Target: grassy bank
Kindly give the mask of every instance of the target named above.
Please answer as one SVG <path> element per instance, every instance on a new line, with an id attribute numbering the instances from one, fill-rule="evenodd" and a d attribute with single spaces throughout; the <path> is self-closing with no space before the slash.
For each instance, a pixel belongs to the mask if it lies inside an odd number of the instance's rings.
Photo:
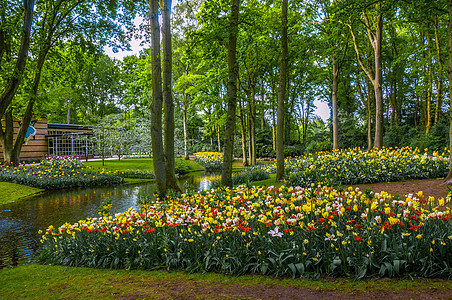
<path id="1" fill-rule="evenodd" d="M 105 160 L 103 166 L 101 160 L 97 161 L 92 161 L 84 162 L 85 166 L 93 168 L 95 170 L 102 169 L 114 171 L 135 170 L 146 171 L 154 172 L 153 159 L 149 158 L 141 158 L 139 159 L 120 159 L 122 160 L 113 159 Z M 203 169 L 199 164 L 193 161 L 184 161 L 190 168 L 190 172 L 202 171 Z"/>
<path id="2" fill-rule="evenodd" d="M 84 166 L 91 167 L 95 170 L 99 169 L 112 170 L 112 171 L 117 170 L 117 171 L 130 170 L 154 171 L 153 164 L 153 160 L 149 158 L 144 158 L 140 159 L 120 159 L 122 160 L 112 159 L 104 160 L 104 166 L 101 160 L 84 162 Z"/>
<path id="3" fill-rule="evenodd" d="M 261 298 L 267 298 L 278 293 L 285 295 L 305 295 L 312 293 L 318 296 L 338 297 L 352 295 L 354 299 L 359 295 L 379 294 L 383 293 L 387 296 L 404 295 L 418 298 L 433 291 L 440 299 L 452 291 L 452 281 L 420 279 L 412 280 L 384 280 L 354 281 L 343 279 L 332 279 L 315 281 L 304 279 L 279 279 L 253 275 L 236 277 L 212 273 L 200 274 L 188 274 L 181 272 L 109 270 L 52 266 L 47 266 L 32 264 L 0 270 L 0 279 L 3 283 L 0 287 L 0 299 L 52 299 L 71 298 L 84 299 L 141 298 L 164 299 L 185 298 L 191 297 L 198 299 L 231 299 L 256 297 Z"/>
<path id="4" fill-rule="evenodd" d="M 3 204 L 15 201 L 21 198 L 33 195 L 44 191 L 44 190 L 28 186 L 13 183 L 5 182 L 0 182 L 0 204 Z"/>

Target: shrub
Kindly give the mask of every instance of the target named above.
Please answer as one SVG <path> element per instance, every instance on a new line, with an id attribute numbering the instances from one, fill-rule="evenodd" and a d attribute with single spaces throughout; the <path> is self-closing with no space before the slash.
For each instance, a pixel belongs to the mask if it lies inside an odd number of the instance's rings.
<path id="1" fill-rule="evenodd" d="M 179 175 L 187 174 L 188 173 L 192 170 L 189 162 L 180 158 L 176 158 L 175 161 L 175 173 Z"/>
<path id="2" fill-rule="evenodd" d="M 150 171 L 144 170 L 123 170 L 125 171 L 121 171 L 120 175 L 125 178 L 131 178 L 150 179 L 154 179 L 155 177 L 154 173 Z"/>
<path id="3" fill-rule="evenodd" d="M 269 174 L 263 170 L 257 167 L 250 167 L 242 171 L 233 173 L 232 176 L 232 182 L 234 186 L 242 184 L 250 184 L 251 182 L 264 180 L 270 178 Z M 220 180 L 216 180 L 212 182 L 212 187 L 217 188 L 221 186 L 221 184 Z"/>

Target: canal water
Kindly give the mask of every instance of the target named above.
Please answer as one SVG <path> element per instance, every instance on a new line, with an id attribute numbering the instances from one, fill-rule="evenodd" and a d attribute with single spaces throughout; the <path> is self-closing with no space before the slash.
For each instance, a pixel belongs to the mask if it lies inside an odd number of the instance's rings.
<path id="1" fill-rule="evenodd" d="M 0 205 L 0 268 L 33 262 L 36 252 L 40 246 L 41 234 L 37 234 L 39 230 L 45 231 L 48 226 L 53 225 L 57 228 L 66 222 L 73 223 L 89 217 L 98 217 L 98 209 L 103 200 L 108 196 L 112 203 L 111 214 L 125 211 L 131 207 L 137 208 L 137 201 L 139 193 L 154 194 L 155 186 L 152 182 L 132 185 L 123 185 L 119 186 L 52 191 L 29 198 L 19 200 L 8 204 Z M 197 172 L 180 178 L 179 183 L 182 188 L 187 183 L 199 190 L 210 189 L 211 181 L 220 178 L 216 173 Z"/>

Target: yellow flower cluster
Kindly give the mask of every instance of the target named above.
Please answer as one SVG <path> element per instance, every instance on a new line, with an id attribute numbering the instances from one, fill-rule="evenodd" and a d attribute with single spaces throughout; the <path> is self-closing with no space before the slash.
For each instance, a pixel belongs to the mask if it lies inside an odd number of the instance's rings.
<path id="1" fill-rule="evenodd" d="M 194 160 L 208 170 L 216 170 L 221 169 L 221 168 L 223 161 L 223 153 L 219 152 L 196 152 L 198 153 L 194 153 Z"/>

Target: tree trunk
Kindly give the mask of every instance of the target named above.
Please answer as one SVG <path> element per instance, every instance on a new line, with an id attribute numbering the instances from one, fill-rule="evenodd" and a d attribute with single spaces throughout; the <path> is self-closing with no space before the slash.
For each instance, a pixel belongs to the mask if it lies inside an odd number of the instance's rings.
<path id="1" fill-rule="evenodd" d="M 183 115 L 183 120 L 184 140 L 184 158 L 185 160 L 189 160 L 188 149 L 188 122 L 187 118 L 188 106 L 188 92 L 187 94 L 185 90 L 184 92 Z M 186 75 L 188 75 L 188 69 L 189 65 L 187 63 L 185 70 Z"/>
<path id="2" fill-rule="evenodd" d="M 228 84 L 227 88 L 228 104 L 225 130 L 224 145 L 224 152 L 222 173 L 221 180 L 221 185 L 232 187 L 232 171 L 233 155 L 234 139 L 235 125 L 236 111 L 237 93 L 238 67 L 236 55 L 238 24 L 239 7 L 240 1 L 238 0 L 232 0 L 230 22 L 228 48 Z"/>
<path id="3" fill-rule="evenodd" d="M 30 42 L 32 20 L 33 14 L 34 0 L 24 0 L 24 21 L 22 31 L 21 43 L 19 51 L 17 57 L 15 68 L 13 73 L 11 77 L 7 80 L 6 85 L 0 97 L 0 119 L 5 113 L 7 109 L 14 97 L 17 91 L 21 81 L 23 73 L 24 73 L 27 59 Z"/>
<path id="4" fill-rule="evenodd" d="M 338 80 L 338 64 L 336 56 L 334 51 L 333 50 L 332 61 L 333 74 L 332 87 L 332 116 L 333 138 L 333 150 L 339 149 L 339 145 L 338 124 L 338 115 L 337 102 Z"/>
<path id="5" fill-rule="evenodd" d="M 449 82 L 452 82 L 452 0 L 449 0 L 448 3 L 449 12 L 448 35 L 448 76 Z M 449 173 L 443 182 L 447 184 L 452 184 L 452 109 L 449 114 L 450 122 L 449 137 L 450 141 L 449 145 L 450 149 L 450 158 L 449 156 L 450 169 Z M 449 84 L 449 92 L 450 104 L 452 108 L 452 84 Z"/>
<path id="6" fill-rule="evenodd" d="M 375 106 L 376 110 L 375 115 L 375 132 L 374 145 L 376 149 L 381 149 L 383 145 L 383 112 L 384 112 L 382 88 L 382 57 L 381 53 L 382 45 L 383 21 L 383 17 L 381 13 L 376 16 L 376 20 L 374 22 L 370 22 L 366 13 L 363 13 L 368 34 L 369 41 L 373 48 L 374 52 L 374 66 L 375 72 L 373 76 L 371 73 L 371 68 L 365 66 L 361 58 L 355 34 L 351 25 L 349 25 L 353 39 L 358 61 L 364 71 L 373 85 L 375 98 Z M 375 24 L 375 33 L 371 33 L 371 23 Z"/>
<path id="7" fill-rule="evenodd" d="M 367 143 L 368 145 L 367 150 L 369 151 L 371 150 L 373 146 L 372 139 L 372 104 L 373 100 L 372 93 L 368 93 L 367 98 L 367 103 L 366 107 L 367 115 Z"/>
<path id="8" fill-rule="evenodd" d="M 161 0 L 162 22 L 163 62 L 163 76 L 162 80 L 163 88 L 164 116 L 164 153 L 166 173 L 167 189 L 171 189 L 179 193 L 180 191 L 175 175 L 174 137 L 174 131 L 175 127 L 174 120 L 174 105 L 172 95 L 172 84 L 171 80 L 172 64 L 171 26 L 170 24 L 171 6 L 171 0 Z"/>
<path id="9" fill-rule="evenodd" d="M 183 107 L 184 105 L 183 114 L 183 121 L 184 141 L 184 158 L 185 160 L 189 160 L 188 149 L 188 129 L 187 118 L 188 102 L 187 97 L 188 99 L 188 94 L 186 93 L 184 93 L 184 100 Z"/>
<path id="10" fill-rule="evenodd" d="M 382 59 L 381 50 L 383 26 L 383 19 L 381 13 L 377 18 L 377 24 L 375 42 L 375 81 L 374 85 L 376 106 L 375 133 L 374 145 L 377 149 L 381 149 L 383 145 L 383 109 L 384 109 L 383 105 L 382 82 Z"/>
<path id="11" fill-rule="evenodd" d="M 66 124 L 71 124 L 70 121 L 71 123 L 70 119 L 72 112 L 71 103 L 72 105 L 72 99 L 69 99 L 66 101 L 67 107 Z"/>
<path id="12" fill-rule="evenodd" d="M 430 133 L 430 131 L 432 124 L 432 115 L 431 117 L 432 109 L 432 101 L 433 79 L 433 66 L 431 48 L 430 44 L 431 44 L 430 36 L 429 31 L 429 23 L 428 26 L 427 31 L 426 38 L 427 36 L 428 58 L 428 86 L 426 102 L 426 134 Z"/>
<path id="13" fill-rule="evenodd" d="M 272 111 L 272 147 L 273 151 L 276 151 L 276 122 L 275 109 L 273 106 Z"/>
<path id="14" fill-rule="evenodd" d="M 7 146 L 8 149 L 12 149 L 10 155 L 5 155 L 5 160 L 9 162 L 15 164 L 19 163 L 21 149 L 23 145 L 25 138 L 33 113 L 33 107 L 38 95 L 38 91 L 43 67 L 45 62 L 46 56 L 51 46 L 51 36 L 48 36 L 41 50 L 38 55 L 37 61 L 37 65 L 31 89 L 29 92 L 29 97 L 27 107 L 14 143 L 14 147 L 12 144 Z M 6 142 L 12 141 L 11 139 L 7 139 Z M 13 122 L 7 122 L 12 126 Z M 6 156 L 10 156 L 8 160 L 6 158 Z M 8 130 L 14 130 L 6 128 Z"/>
<path id="15" fill-rule="evenodd" d="M 4 123 L 5 131 L 4 133 L 3 129 L 3 125 L 0 121 L 0 138 L 2 143 L 4 156 L 4 161 L 7 162 L 13 162 L 12 156 L 13 148 L 13 127 L 14 129 L 12 111 L 10 110 L 6 112 L 5 117 L 5 125 Z"/>
<path id="16" fill-rule="evenodd" d="M 158 194 L 163 198 L 166 194 L 166 185 L 167 185 L 165 161 L 164 157 L 162 133 L 162 115 L 163 97 L 162 86 L 161 69 L 160 46 L 160 30 L 158 18 L 158 11 L 159 5 L 158 0 L 149 0 L 150 8 L 151 30 L 151 42 L 152 46 L 151 53 L 152 77 L 152 92 L 151 115 L 151 134 L 154 170 L 155 178 Z"/>
<path id="17" fill-rule="evenodd" d="M 439 68 L 438 72 L 437 93 L 436 106 L 435 110 L 434 123 L 438 123 L 441 117 L 442 111 L 441 107 L 442 105 L 442 99 L 441 95 L 443 78 L 443 62 L 441 58 L 441 51 L 438 33 L 438 17 L 435 17 L 435 37 L 437 52 L 437 57 Z"/>
<path id="18" fill-rule="evenodd" d="M 247 90 L 248 106 L 248 114 L 249 142 L 249 161 L 250 165 L 255 165 L 256 163 L 256 118 L 255 95 L 255 88 L 254 84 L 249 81 L 250 89 L 251 90 Z"/>
<path id="19" fill-rule="evenodd" d="M 244 121 L 243 111 L 242 107 L 241 100 L 238 101 L 240 116 L 239 114 L 241 132 L 242 152 L 242 160 L 243 166 L 248 166 L 247 154 L 246 151 L 246 133 Z"/>
<path id="20" fill-rule="evenodd" d="M 282 22 L 281 31 L 281 40 L 282 54 L 281 59 L 280 78 L 278 92 L 277 120 L 276 141 L 276 157 L 277 161 L 276 180 L 278 182 L 283 180 L 284 174 L 284 105 L 286 94 L 287 65 L 288 55 L 287 25 L 287 18 L 288 0 L 283 0 L 282 5 L 281 24 Z"/>
<path id="21" fill-rule="evenodd" d="M 216 151 L 221 152 L 221 138 L 220 129 L 220 125 L 218 125 L 217 127 L 216 125 L 217 137 L 217 142 L 218 150 Z"/>

